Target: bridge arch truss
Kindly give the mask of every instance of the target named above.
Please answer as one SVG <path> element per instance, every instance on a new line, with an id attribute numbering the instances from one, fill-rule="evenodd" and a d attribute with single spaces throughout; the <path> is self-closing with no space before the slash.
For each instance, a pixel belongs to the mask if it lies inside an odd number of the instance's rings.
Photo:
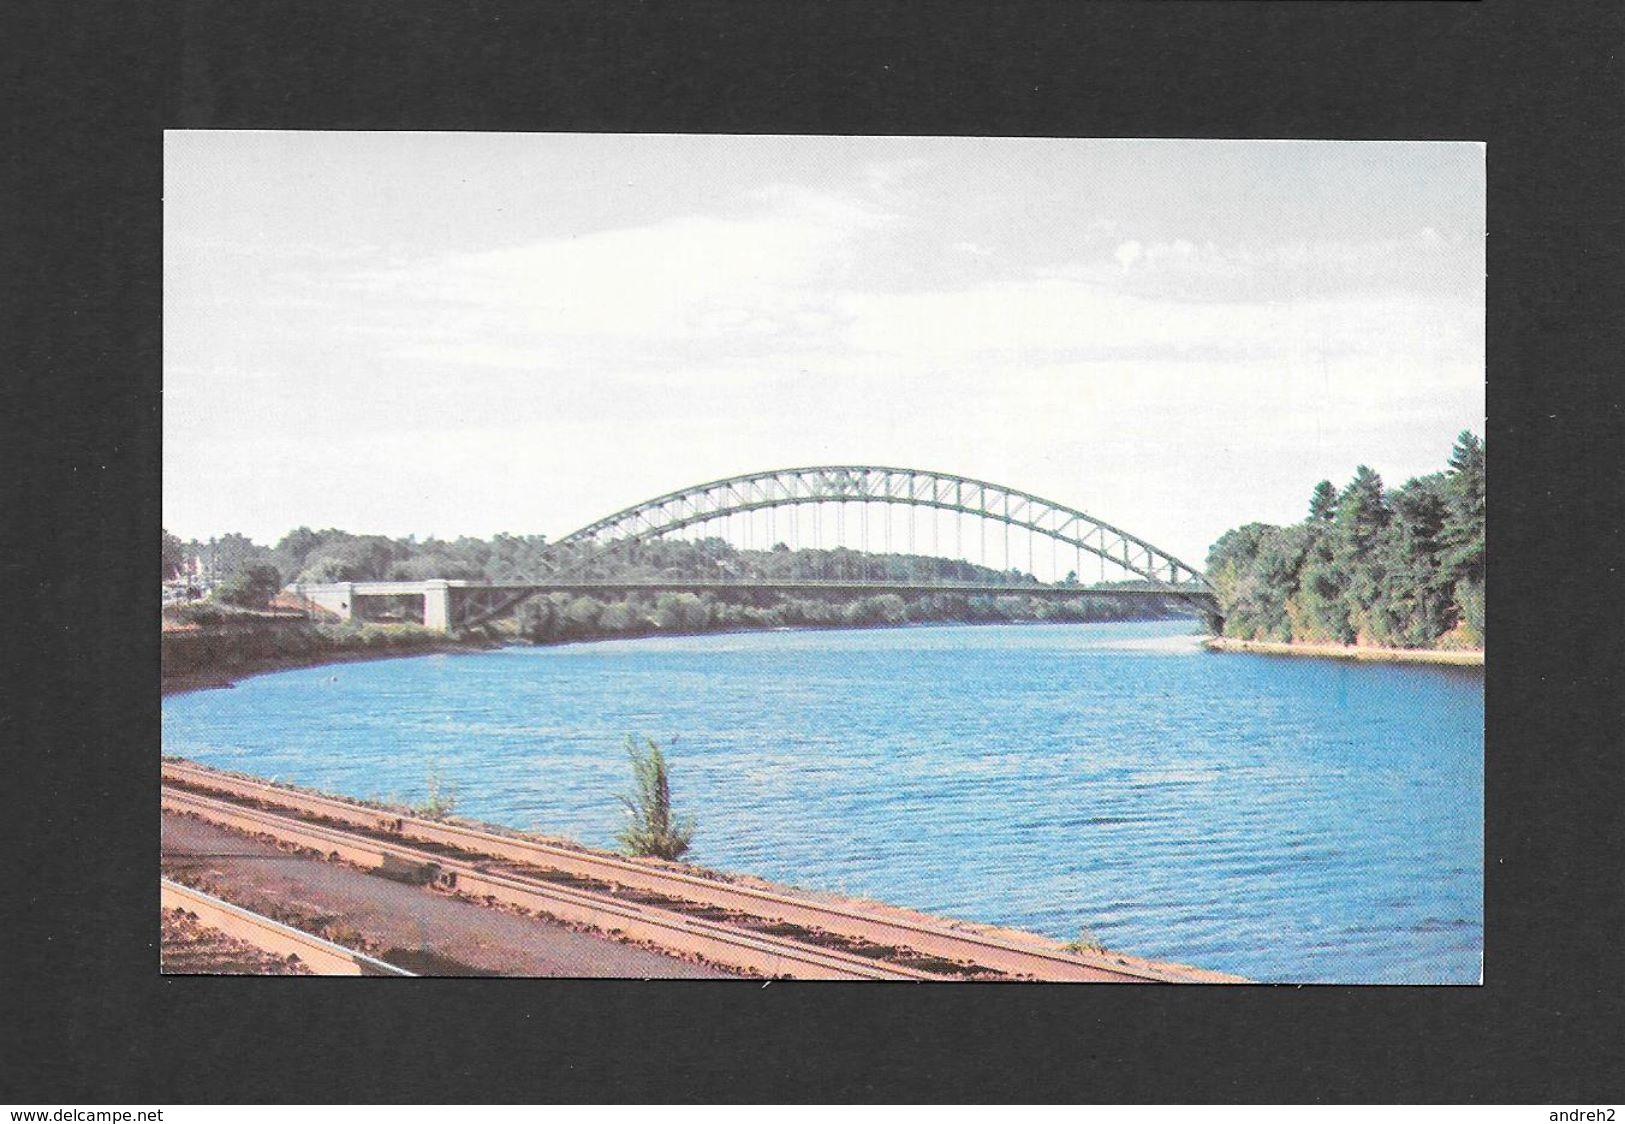
<path id="1" fill-rule="evenodd" d="M 1184 592 L 1211 592 L 1211 586 L 1200 570 L 1139 538 L 1082 511 L 1026 492 L 981 480 L 933 471 L 875 466 L 816 466 L 770 471 L 709 482 L 659 496 L 601 518 L 556 541 L 561 574 L 578 570 L 622 544 L 646 541 L 735 514 L 789 506 L 840 503 L 880 503 L 932 508 L 1000 523 L 1042 535 L 1108 562 L 1160 589 Z"/>

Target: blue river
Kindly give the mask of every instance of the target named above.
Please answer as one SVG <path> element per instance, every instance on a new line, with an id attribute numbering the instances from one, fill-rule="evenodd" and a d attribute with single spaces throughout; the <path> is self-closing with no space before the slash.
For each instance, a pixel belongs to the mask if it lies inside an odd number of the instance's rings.
<path id="1" fill-rule="evenodd" d="M 656 739 L 671 759 L 674 804 L 698 819 L 691 862 L 1071 939 L 1083 932 L 1110 948 L 1276 982 L 1477 983 L 1482 978 L 1483 674 L 1473 670 L 1205 652 L 1186 621 L 1124 624 L 923 627 L 849 632 L 781 632 L 645 639 L 353 663 L 276 673 L 163 701 L 164 753 L 357 797 L 422 801 L 430 771 L 456 788 L 459 815 L 613 847 L 631 777 L 623 743 L 630 732 Z"/>

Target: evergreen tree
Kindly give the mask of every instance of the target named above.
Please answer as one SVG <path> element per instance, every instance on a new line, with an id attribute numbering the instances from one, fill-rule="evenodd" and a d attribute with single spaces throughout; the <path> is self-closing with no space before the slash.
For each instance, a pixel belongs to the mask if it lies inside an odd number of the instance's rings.
<path id="1" fill-rule="evenodd" d="M 1347 621 L 1343 635 L 1344 642 L 1359 639 L 1363 634 L 1374 639 L 1382 630 L 1376 612 L 1385 581 L 1383 560 L 1377 546 L 1390 522 L 1392 515 L 1380 476 L 1366 465 L 1360 465 L 1350 483 L 1340 495 L 1331 535 L 1331 555 L 1333 564 L 1343 575 L 1343 608 Z"/>
<path id="2" fill-rule="evenodd" d="M 1409 481 L 1391 496 L 1393 519 L 1381 537 L 1377 549 L 1385 573 L 1374 622 L 1377 637 L 1381 642 L 1409 646 L 1426 646 L 1452 626 L 1450 583 L 1442 577 L 1439 562 L 1439 540 L 1447 513 L 1443 477 L 1438 474 Z"/>
<path id="3" fill-rule="evenodd" d="M 1486 468 L 1485 448 L 1483 442 L 1469 432 L 1463 430 L 1451 455 L 1445 488 L 1448 516 L 1443 530 L 1444 564 L 1455 580 L 1466 579 L 1481 582 L 1483 577 Z"/>
<path id="4" fill-rule="evenodd" d="M 1268 616 L 1259 600 L 1263 590 L 1257 572 L 1257 558 L 1264 539 L 1279 529 L 1266 524 L 1254 523 L 1226 532 L 1210 549 L 1207 561 L 1207 574 L 1214 587 L 1227 634 L 1247 639 L 1256 638 L 1262 617 Z"/>
<path id="5" fill-rule="evenodd" d="M 1465 621 L 1481 644 L 1484 635 L 1483 590 L 1485 577 L 1486 467 L 1486 450 L 1484 442 L 1469 431 L 1462 431 L 1450 457 L 1445 489 L 1448 512 L 1441 535 L 1443 569 L 1451 584 L 1457 605 Z"/>
<path id="6" fill-rule="evenodd" d="M 1292 608 L 1299 598 L 1302 573 L 1308 556 L 1320 537 L 1318 528 L 1301 524 L 1276 530 L 1261 542 L 1257 560 L 1258 591 L 1254 595 L 1255 634 L 1261 639 L 1287 641 L 1293 639 Z"/>
<path id="7" fill-rule="evenodd" d="M 1337 505 L 1337 491 L 1329 480 L 1323 480 L 1316 485 L 1311 498 L 1309 521 L 1317 523 L 1330 523 L 1335 517 Z"/>
<path id="8" fill-rule="evenodd" d="M 1226 634 L 1246 638 L 1370 643 L 1416 647 L 1431 645 L 1460 624 L 1468 642 L 1483 642 L 1485 458 L 1483 441 L 1465 431 L 1458 439 L 1447 472 L 1416 478 L 1390 494 L 1374 470 L 1363 465 L 1340 493 L 1324 480 L 1314 488 L 1305 522 L 1283 529 L 1253 523 L 1224 534 L 1209 553 L 1208 576 L 1217 590 Z"/>
<path id="9" fill-rule="evenodd" d="M 1302 641 L 1348 643 L 1355 639 L 1345 599 L 1349 578 L 1334 552 L 1335 541 L 1332 528 L 1311 524 L 1315 531 L 1306 551 L 1299 579 L 1298 596 L 1287 603 L 1293 639 Z"/>

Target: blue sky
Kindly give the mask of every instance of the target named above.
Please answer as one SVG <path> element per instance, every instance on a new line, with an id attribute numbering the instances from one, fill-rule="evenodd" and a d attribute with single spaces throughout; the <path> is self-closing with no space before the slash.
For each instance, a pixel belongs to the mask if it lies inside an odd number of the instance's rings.
<path id="1" fill-rule="evenodd" d="M 269 543 L 299 524 L 401 535 L 563 534 L 609 511 L 683 485 L 741 472 L 814 463 L 892 464 L 982 476 L 1082 508 L 1199 564 L 1216 535 L 1242 522 L 1298 520 L 1317 479 L 1343 482 L 1364 462 L 1393 483 L 1441 467 L 1459 429 L 1483 430 L 1484 159 L 1479 144 L 246 132 L 173 132 L 166 135 L 164 523 L 185 538 L 237 530 Z"/>

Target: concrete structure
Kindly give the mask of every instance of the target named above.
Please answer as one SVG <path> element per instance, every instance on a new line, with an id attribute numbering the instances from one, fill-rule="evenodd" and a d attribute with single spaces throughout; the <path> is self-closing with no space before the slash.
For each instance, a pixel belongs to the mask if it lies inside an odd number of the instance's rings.
<path id="1" fill-rule="evenodd" d="M 287 587 L 287 591 L 345 620 L 355 619 L 359 602 L 371 599 L 414 596 L 422 598 L 422 621 L 425 627 L 444 632 L 450 632 L 454 625 L 452 589 L 486 585 L 484 583 L 439 579 L 421 581 L 393 581 L 322 583 L 296 583 Z"/>
<path id="2" fill-rule="evenodd" d="M 453 623 L 452 605 L 449 580 L 428 580 L 423 583 L 423 623 L 425 627 L 443 632 L 451 632 Z"/>

